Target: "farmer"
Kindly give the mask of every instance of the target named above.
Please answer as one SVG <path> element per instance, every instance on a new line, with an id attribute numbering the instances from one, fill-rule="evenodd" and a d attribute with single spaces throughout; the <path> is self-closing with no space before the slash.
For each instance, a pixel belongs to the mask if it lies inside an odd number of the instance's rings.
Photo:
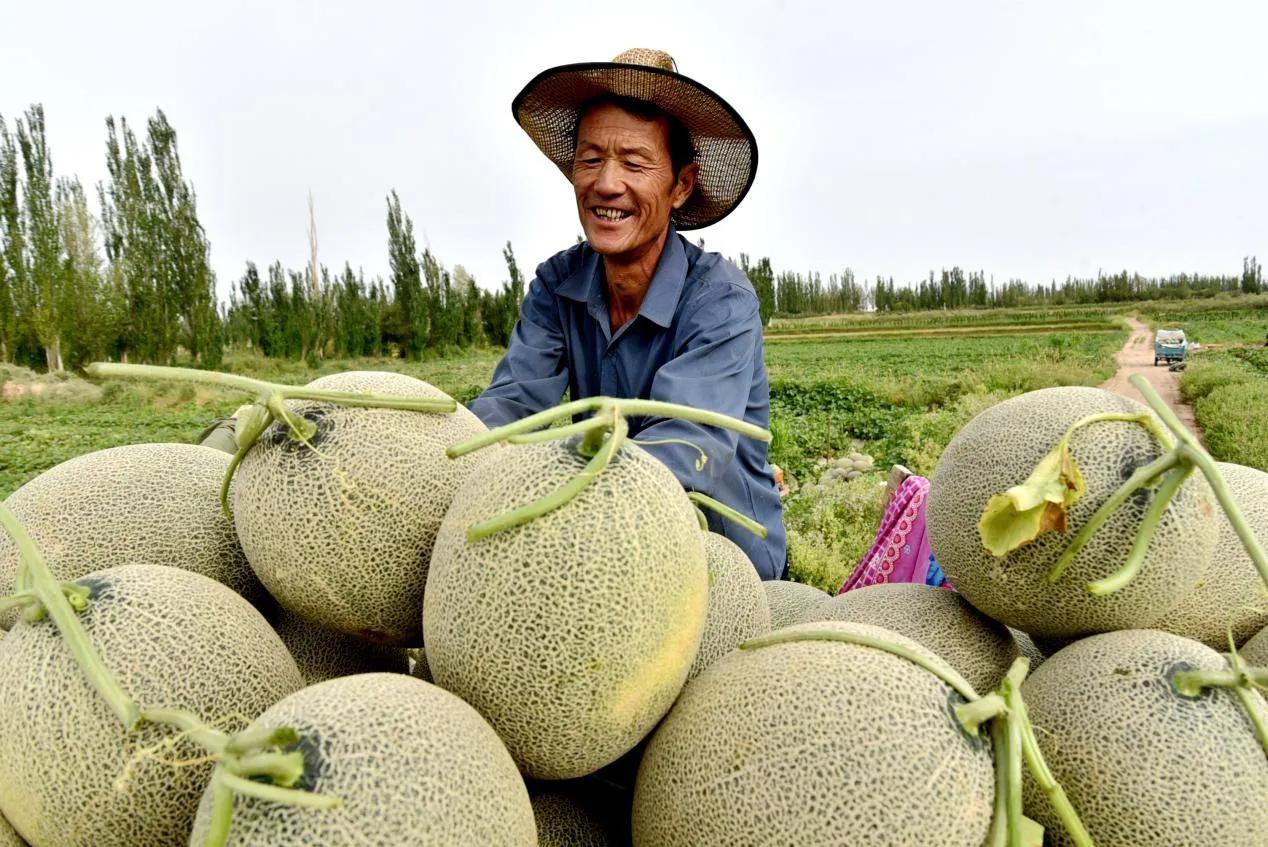
<path id="1" fill-rule="evenodd" d="M 635 49 L 609 62 L 566 65 L 543 71 L 520 92 L 511 105 L 518 124 L 572 184 L 585 241 L 553 256 L 537 268 L 508 348 L 486 391 L 469 406 L 490 428 L 502 425 L 559 403 L 566 389 L 573 400 L 599 395 L 658 400 L 713 410 L 765 427 L 769 426 L 769 394 L 757 297 L 745 273 L 716 253 L 706 253 L 678 233 L 720 221 L 737 206 L 753 182 L 757 160 L 756 140 L 740 116 L 711 90 L 676 72 L 673 58 L 657 50 Z M 764 580 L 780 578 L 786 570 L 786 544 L 780 501 L 765 444 L 719 428 L 673 419 L 631 418 L 629 434 L 673 472 L 685 489 L 702 492 L 755 518 L 769 530 L 765 541 L 709 512 L 709 527 L 740 545 Z"/>

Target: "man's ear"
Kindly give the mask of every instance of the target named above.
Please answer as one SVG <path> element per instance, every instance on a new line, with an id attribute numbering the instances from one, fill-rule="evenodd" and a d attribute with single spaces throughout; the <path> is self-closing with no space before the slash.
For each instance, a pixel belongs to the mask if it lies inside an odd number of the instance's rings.
<path id="1" fill-rule="evenodd" d="M 682 168 L 671 191 L 672 208 L 677 209 L 681 208 L 690 197 L 695 188 L 699 169 L 698 163 L 692 162 Z"/>

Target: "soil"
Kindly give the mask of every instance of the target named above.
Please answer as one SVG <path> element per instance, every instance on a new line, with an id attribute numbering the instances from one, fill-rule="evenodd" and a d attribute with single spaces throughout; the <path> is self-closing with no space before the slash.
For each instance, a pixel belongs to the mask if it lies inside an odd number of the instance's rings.
<path id="1" fill-rule="evenodd" d="M 1153 335 L 1149 327 L 1134 318 L 1126 318 L 1132 332 L 1126 343 L 1116 356 L 1118 370 L 1112 378 L 1103 383 L 1101 387 L 1143 403 L 1142 395 L 1127 381 L 1133 374 L 1142 373 L 1149 382 L 1184 424 L 1202 440 L 1204 435 L 1197 424 L 1192 407 L 1182 402 L 1179 389 L 1180 373 L 1170 371 L 1166 365 L 1154 365 Z"/>

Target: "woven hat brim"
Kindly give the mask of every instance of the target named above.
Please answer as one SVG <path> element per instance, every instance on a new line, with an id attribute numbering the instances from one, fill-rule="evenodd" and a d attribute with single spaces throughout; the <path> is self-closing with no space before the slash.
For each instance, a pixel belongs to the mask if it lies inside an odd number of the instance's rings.
<path id="1" fill-rule="evenodd" d="M 651 102 L 682 122 L 692 138 L 699 170 L 696 188 L 685 204 L 671 215 L 674 226 L 680 230 L 696 229 L 718 222 L 736 208 L 751 188 L 756 172 L 759 154 L 752 131 L 732 106 L 706 86 L 675 72 L 638 64 L 600 62 L 568 64 L 547 69 L 532 79 L 512 101 L 512 111 L 517 122 L 539 148 L 571 182 L 574 150 L 572 136 L 581 104 L 608 92 Z"/>

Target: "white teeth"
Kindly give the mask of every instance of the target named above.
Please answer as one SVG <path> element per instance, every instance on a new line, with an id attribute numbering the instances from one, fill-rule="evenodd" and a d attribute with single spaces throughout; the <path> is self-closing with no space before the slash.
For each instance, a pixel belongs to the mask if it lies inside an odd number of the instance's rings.
<path id="1" fill-rule="evenodd" d="M 620 220 L 628 216 L 629 213 L 620 210 L 608 208 L 595 208 L 595 213 L 601 217 L 613 221 Z"/>

